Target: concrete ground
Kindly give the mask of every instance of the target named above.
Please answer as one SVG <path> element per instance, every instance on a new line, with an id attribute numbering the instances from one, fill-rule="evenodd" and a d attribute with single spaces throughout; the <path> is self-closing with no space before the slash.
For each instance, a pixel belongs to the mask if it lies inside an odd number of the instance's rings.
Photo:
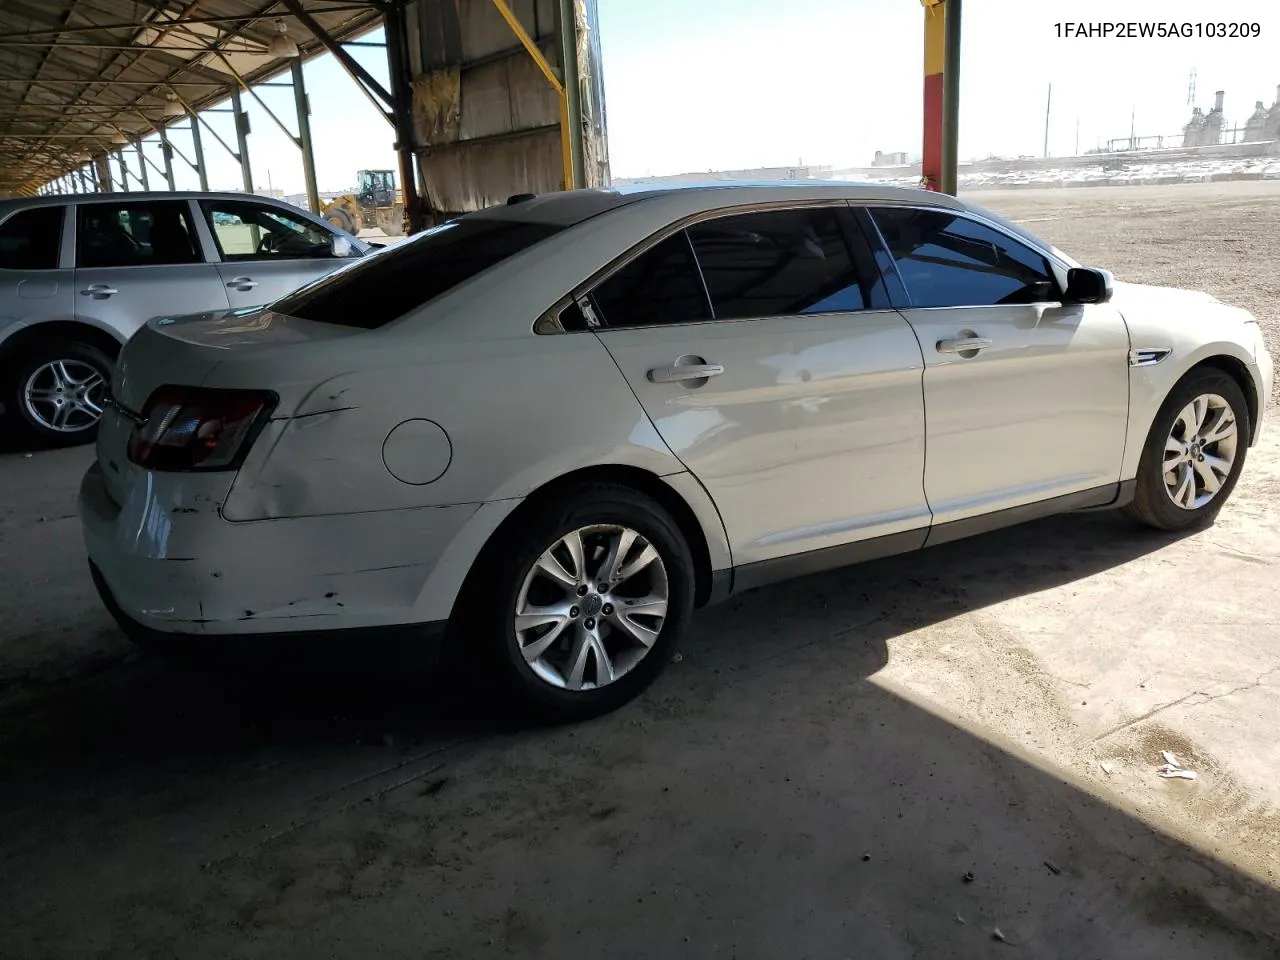
<path id="1" fill-rule="evenodd" d="M 1280 543 L 1280 422 L 1250 456 L 1233 500 L 1212 528 L 1182 539 L 1143 531 L 1113 514 L 1074 515 L 762 590 L 700 614 L 679 658 L 649 694 L 617 714 L 569 729 L 514 729 L 492 721 L 468 699 L 378 654 L 295 661 L 210 656 L 173 666 L 134 654 L 92 597 L 74 515 L 74 487 L 91 454 L 83 450 L 0 457 L 0 569 L 5 587 L 0 637 L 0 957 L 814 957 L 1273 958 L 1280 954 L 1280 777 L 1280 618 L 1272 608 Z M 1203 287 L 1257 311 L 1277 344 L 1277 287 L 1266 266 L 1280 261 L 1280 183 L 1202 187 L 1005 192 L 980 198 L 1088 262 L 1114 266 L 1120 278 Z M 1160 780 L 1160 750 L 1172 750 L 1199 780 Z"/>

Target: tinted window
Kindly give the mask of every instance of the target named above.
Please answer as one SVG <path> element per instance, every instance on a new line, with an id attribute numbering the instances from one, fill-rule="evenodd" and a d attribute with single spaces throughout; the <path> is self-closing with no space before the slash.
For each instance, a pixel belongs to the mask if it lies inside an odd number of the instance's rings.
<path id="1" fill-rule="evenodd" d="M 300 217 L 292 217 L 277 208 L 246 202 L 201 201 L 201 207 L 208 221 L 223 259 L 229 261 L 288 259 L 331 256 L 330 233 Z"/>
<path id="2" fill-rule="evenodd" d="M 439 296 L 497 264 L 563 230 L 559 225 L 466 217 L 436 227 L 363 258 L 300 289 L 272 305 L 272 310 L 309 320 L 370 329 L 383 326 Z"/>
<path id="3" fill-rule="evenodd" d="M 913 306 L 920 307 L 1023 304 L 1057 299 L 1058 291 L 1046 258 L 1004 234 L 951 212 L 904 209 L 874 209 L 873 216 L 895 261 Z"/>
<path id="4" fill-rule="evenodd" d="M 76 266 L 84 268 L 195 263 L 202 260 L 189 217 L 188 205 L 183 201 L 93 203 L 78 205 Z"/>
<path id="5" fill-rule="evenodd" d="M 17 212 L 0 226 L 0 269 L 25 270 L 46 270 L 57 269 L 64 212 L 63 207 L 43 207 Z"/>
<path id="6" fill-rule="evenodd" d="M 711 319 L 705 293 L 685 233 L 679 232 L 657 244 L 610 276 L 593 291 L 593 298 L 602 315 L 601 319 L 608 327 L 623 327 L 678 323 Z"/>
<path id="7" fill-rule="evenodd" d="M 688 228 L 717 320 L 855 310 L 866 307 L 864 281 L 855 270 L 841 228 L 839 211 L 829 208 L 759 212 L 726 217 L 698 224 Z"/>

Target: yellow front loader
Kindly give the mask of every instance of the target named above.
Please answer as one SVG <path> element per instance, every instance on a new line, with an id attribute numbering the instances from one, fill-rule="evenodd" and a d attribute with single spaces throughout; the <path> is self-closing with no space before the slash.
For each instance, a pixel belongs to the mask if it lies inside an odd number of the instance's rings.
<path id="1" fill-rule="evenodd" d="M 389 170 L 367 171 L 358 172 L 359 192 L 336 197 L 323 208 L 322 216 L 332 224 L 354 235 L 366 228 L 376 227 L 388 236 L 402 236 L 404 232 L 404 207 L 402 198 L 395 187 L 394 172 Z"/>

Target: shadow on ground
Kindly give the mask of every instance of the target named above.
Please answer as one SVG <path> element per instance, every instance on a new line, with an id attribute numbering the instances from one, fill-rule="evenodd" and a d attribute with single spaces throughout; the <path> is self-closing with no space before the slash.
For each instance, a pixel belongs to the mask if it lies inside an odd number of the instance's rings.
<path id="1" fill-rule="evenodd" d="M 1275 957 L 1280 949 L 1280 894 L 1189 848 L 1006 750 L 895 696 L 872 682 L 894 637 L 1009 598 L 1057 586 L 1170 544 L 1170 537 L 1134 530 L 1122 517 L 1071 516 L 756 592 L 700 614 L 680 659 L 645 697 L 617 714 L 576 727 L 516 731 L 495 722 L 467 684 L 424 677 L 395 658 L 354 653 L 282 663 L 269 657 L 170 664 L 138 659 L 9 704 L 0 749 L 0 955 L 171 957 L 955 957 L 1152 958 Z"/>

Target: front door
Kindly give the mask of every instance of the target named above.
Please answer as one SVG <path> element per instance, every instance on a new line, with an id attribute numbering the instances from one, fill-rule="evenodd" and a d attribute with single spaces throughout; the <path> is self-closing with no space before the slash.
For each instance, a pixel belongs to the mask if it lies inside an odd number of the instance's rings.
<path id="1" fill-rule="evenodd" d="M 82 201 L 76 205 L 75 314 L 78 320 L 114 330 L 121 341 L 128 338 L 149 319 L 158 316 L 226 310 L 228 301 L 214 265 L 204 261 L 186 200 L 126 200 Z"/>
<path id="2" fill-rule="evenodd" d="M 807 207 L 738 214 L 705 221 L 664 239 L 601 282 L 591 293 L 591 306 L 602 326 L 598 333 L 668 446 L 709 491 L 725 523 L 736 566 L 928 528 L 929 515 L 923 491 L 924 433 L 920 351 L 909 325 L 887 303 L 883 289 L 845 207 Z"/>
<path id="3" fill-rule="evenodd" d="M 305 218 L 291 216 L 282 208 L 247 200 L 204 200 L 199 202 L 221 256 L 217 269 L 233 309 L 248 308 L 270 303 L 341 266 L 347 260 L 332 255 L 331 234 Z"/>
<path id="4" fill-rule="evenodd" d="M 872 215 L 896 264 L 910 304 L 902 312 L 918 335 L 925 361 L 924 390 L 927 419 L 925 489 L 936 525 L 1118 484 L 1127 426 L 1129 337 L 1122 317 L 1112 305 L 1063 305 L 1060 301 L 1062 279 L 1042 254 L 1005 233 L 974 219 L 948 211 L 884 207 Z"/>

